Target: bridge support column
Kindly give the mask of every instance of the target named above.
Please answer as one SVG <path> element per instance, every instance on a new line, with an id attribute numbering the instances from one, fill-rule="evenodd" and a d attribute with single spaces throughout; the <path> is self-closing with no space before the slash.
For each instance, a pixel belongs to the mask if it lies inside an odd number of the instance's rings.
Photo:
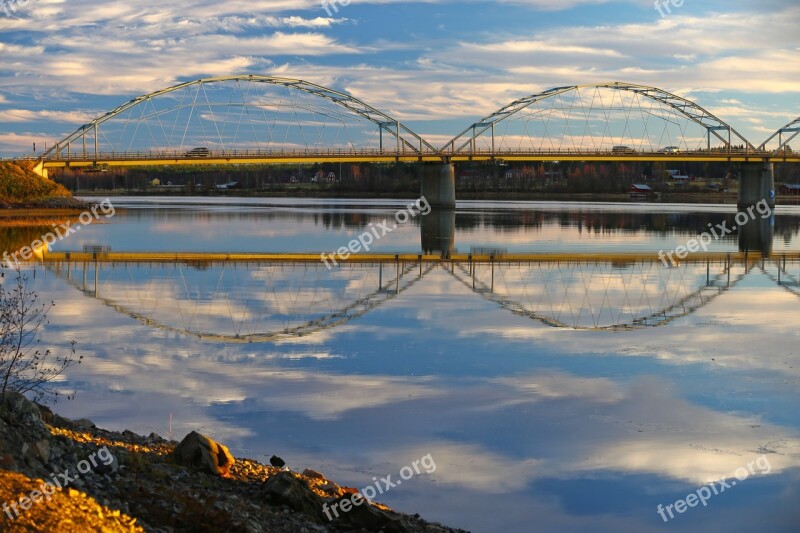
<path id="1" fill-rule="evenodd" d="M 751 206 L 755 205 L 764 200 L 769 204 L 770 208 L 774 208 L 775 204 L 774 167 L 773 162 L 768 161 L 757 163 L 743 163 L 742 170 L 739 182 L 738 199 L 738 206 L 740 210 L 745 210 Z"/>
<path id="2" fill-rule="evenodd" d="M 757 216 L 754 220 L 750 220 L 747 224 L 738 228 L 739 250 L 742 252 L 758 252 L 766 256 L 772 255 L 774 230 L 774 214 L 767 219 Z"/>
<path id="3" fill-rule="evenodd" d="M 48 170 L 44 167 L 44 163 L 43 161 L 39 161 L 33 168 L 32 170 L 37 174 L 45 179 L 49 179 L 49 174 Z"/>
<path id="4" fill-rule="evenodd" d="M 442 164 L 425 164 L 423 167 L 423 173 L 421 183 L 421 195 L 425 197 L 427 201 L 432 207 L 436 207 L 454 209 L 456 205 L 455 192 L 455 166 L 451 163 L 444 163 Z"/>
<path id="5" fill-rule="evenodd" d="M 430 213 L 420 219 L 421 246 L 423 254 L 440 254 L 445 258 L 449 258 L 455 248 L 455 223 L 456 213 L 454 209 L 440 208 L 432 208 Z"/>

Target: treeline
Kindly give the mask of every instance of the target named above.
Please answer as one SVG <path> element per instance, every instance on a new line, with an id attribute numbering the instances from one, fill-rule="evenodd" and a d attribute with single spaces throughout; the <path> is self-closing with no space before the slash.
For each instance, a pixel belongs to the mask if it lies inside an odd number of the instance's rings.
<path id="1" fill-rule="evenodd" d="M 247 165 L 109 168 L 107 172 L 87 173 L 68 169 L 52 173 L 55 180 L 71 190 L 115 190 L 142 191 L 165 190 L 171 187 L 191 195 L 217 191 L 217 186 L 236 182 L 237 188 L 249 191 L 305 190 L 341 194 L 353 193 L 412 194 L 418 192 L 424 170 L 422 164 L 365 164 L 283 165 Z M 669 170 L 701 180 L 714 181 L 727 188 L 740 175 L 740 165 L 725 163 L 656 163 L 634 162 L 629 163 L 543 162 L 501 164 L 489 163 L 460 163 L 456 165 L 456 187 L 458 192 L 535 192 L 574 193 L 624 193 L 632 183 L 647 183 L 657 190 L 668 190 Z M 800 179 L 800 165 L 776 164 L 776 183 L 797 183 Z"/>

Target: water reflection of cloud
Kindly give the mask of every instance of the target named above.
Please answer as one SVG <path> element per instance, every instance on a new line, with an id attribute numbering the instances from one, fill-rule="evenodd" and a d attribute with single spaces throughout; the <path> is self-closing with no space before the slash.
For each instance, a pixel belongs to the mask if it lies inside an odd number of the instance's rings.
<path id="1" fill-rule="evenodd" d="M 421 483 L 412 503 L 404 491 L 391 495 L 412 511 L 447 508 L 423 503 L 441 493 L 473 502 L 491 501 L 496 510 L 507 500 L 517 503 L 497 523 L 529 524 L 531 508 L 541 509 L 547 523 L 587 527 L 612 522 L 619 530 L 646 531 L 636 516 L 600 517 L 553 495 L 559 483 L 646 484 L 649 492 L 668 503 L 712 477 L 727 475 L 766 452 L 774 471 L 766 479 L 793 475 L 800 466 L 798 427 L 792 416 L 778 411 L 796 409 L 796 335 L 786 314 L 798 305 L 788 293 L 755 277 L 691 315 L 662 328 L 623 332 L 578 332 L 548 327 L 515 315 L 478 296 L 440 269 L 393 300 L 346 326 L 279 343 L 224 345 L 153 329 L 113 312 L 92 298 L 79 296 L 52 277 L 41 281 L 60 304 L 55 310 L 46 340 L 77 337 L 91 356 L 69 379 L 81 389 L 76 402 L 64 404 L 66 415 L 88 416 L 106 427 L 164 432 L 170 412 L 174 414 L 176 434 L 200 428 L 252 457 L 279 451 L 342 480 L 367 481 L 374 475 L 396 472 L 410 460 L 432 453 L 440 469 Z M 742 318 L 754 313 L 753 329 Z M 763 401 L 774 407 L 765 412 Z"/>

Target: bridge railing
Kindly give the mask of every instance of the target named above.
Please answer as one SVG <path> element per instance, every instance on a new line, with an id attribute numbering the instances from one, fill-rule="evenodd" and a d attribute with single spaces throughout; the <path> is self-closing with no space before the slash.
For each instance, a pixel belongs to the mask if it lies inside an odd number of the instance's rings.
<path id="1" fill-rule="evenodd" d="M 390 157 L 400 157 L 438 155 L 432 152 L 417 152 L 410 150 L 364 149 L 333 149 L 327 148 L 299 150 L 288 150 L 284 149 L 270 150 L 211 150 L 200 152 L 195 148 L 188 150 L 168 150 L 89 152 L 71 152 L 64 150 L 52 154 L 47 160 L 56 161 L 131 160 L 152 159 L 189 159 L 193 160 L 214 159 L 243 159 L 268 158 L 337 157 L 360 157 L 364 156 L 377 157 L 381 156 Z"/>
<path id="2" fill-rule="evenodd" d="M 473 155 L 477 156 L 498 155 L 540 155 L 555 156 L 559 155 L 572 156 L 576 155 L 617 156 L 642 156 L 673 157 L 678 158 L 690 156 L 720 155 L 747 156 L 751 155 L 761 157 L 778 153 L 778 151 L 758 150 L 746 148 L 729 148 L 721 147 L 719 148 L 678 151 L 670 151 L 660 150 L 656 151 L 644 150 L 637 150 L 632 148 L 620 149 L 542 149 L 538 150 L 522 149 L 508 149 L 453 151 L 442 152 L 442 155 L 451 156 Z"/>
<path id="3" fill-rule="evenodd" d="M 450 157 L 469 157 L 502 159 L 506 157 L 547 157 L 568 156 L 573 158 L 577 156 L 618 158 L 618 157 L 641 158 L 673 158 L 677 160 L 713 156 L 736 157 L 784 157 L 797 155 L 787 150 L 757 150 L 750 148 L 729 148 L 721 147 L 689 151 L 646 151 L 626 148 L 598 149 L 545 149 L 537 150 L 523 149 L 475 150 L 456 152 L 421 153 L 407 150 L 401 151 L 374 148 L 356 149 L 315 149 L 293 150 L 280 149 L 274 150 L 212 150 L 197 153 L 196 149 L 184 150 L 115 151 L 92 153 L 62 151 L 53 153 L 46 161 L 124 161 L 147 160 L 214 160 L 304 158 L 338 158 L 417 157 L 436 156 L 445 158 Z"/>

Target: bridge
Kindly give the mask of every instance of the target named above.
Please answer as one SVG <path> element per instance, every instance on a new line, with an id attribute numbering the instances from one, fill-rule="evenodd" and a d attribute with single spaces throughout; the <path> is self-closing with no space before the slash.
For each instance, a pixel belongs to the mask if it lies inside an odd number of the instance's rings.
<path id="1" fill-rule="evenodd" d="M 784 127 L 756 148 L 729 124 L 690 100 L 657 88 L 620 82 L 558 87 L 516 100 L 470 125 L 439 149 L 395 118 L 350 95 L 303 80 L 267 76 L 245 75 L 194 80 L 138 97 L 85 124 L 56 143 L 38 159 L 36 169 L 42 176 L 57 168 L 100 169 L 121 166 L 214 165 L 313 163 L 405 162 L 425 164 L 421 191 L 433 206 L 455 207 L 455 163 L 475 161 L 561 161 L 726 162 L 743 164 L 738 204 L 748 206 L 764 200 L 774 206 L 774 162 L 800 163 L 800 155 L 790 150 L 789 143 L 800 131 L 800 118 Z"/>
<path id="2" fill-rule="evenodd" d="M 369 257 L 328 270 L 316 258 L 242 257 L 158 262 L 157 258 L 122 254 L 101 258 L 51 254 L 44 264 L 46 270 L 100 304 L 147 327 L 221 343 L 273 342 L 311 335 L 343 326 L 398 298 L 423 298 L 427 284 L 439 291 L 445 286 L 450 294 L 481 299 L 538 327 L 601 331 L 626 331 L 667 326 L 696 312 L 735 289 L 745 279 L 757 274 L 800 298 L 800 257 L 767 258 L 734 254 L 694 259 L 670 269 L 649 257 L 599 258 L 578 255 L 538 256 L 427 261 L 417 257 Z"/>

